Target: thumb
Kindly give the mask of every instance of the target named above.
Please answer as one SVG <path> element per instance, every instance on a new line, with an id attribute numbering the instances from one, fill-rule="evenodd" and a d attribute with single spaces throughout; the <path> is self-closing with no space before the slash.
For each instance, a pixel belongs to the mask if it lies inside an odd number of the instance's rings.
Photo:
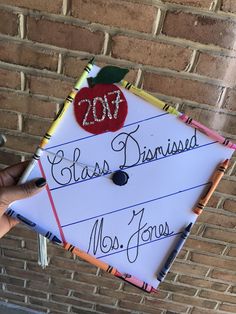
<path id="1" fill-rule="evenodd" d="M 40 179 L 30 181 L 20 185 L 16 185 L 5 187 L 0 189 L 0 211 L 1 209 L 5 210 L 9 205 L 11 203 L 14 201 L 33 196 L 34 195 L 41 191 L 42 189 L 46 184 L 46 180 L 43 178 L 38 178 Z"/>

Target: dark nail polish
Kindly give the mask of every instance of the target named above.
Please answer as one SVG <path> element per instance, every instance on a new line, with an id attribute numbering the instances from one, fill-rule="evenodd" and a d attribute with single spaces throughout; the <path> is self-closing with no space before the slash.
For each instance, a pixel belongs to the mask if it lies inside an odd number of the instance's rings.
<path id="1" fill-rule="evenodd" d="M 46 181 L 43 177 L 41 178 L 39 178 L 39 179 L 35 181 L 35 185 L 39 188 L 45 186 L 47 182 Z"/>

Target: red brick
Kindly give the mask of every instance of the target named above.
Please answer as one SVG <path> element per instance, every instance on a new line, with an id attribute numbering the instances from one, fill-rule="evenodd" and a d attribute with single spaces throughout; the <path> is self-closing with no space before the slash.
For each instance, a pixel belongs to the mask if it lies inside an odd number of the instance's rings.
<path id="1" fill-rule="evenodd" d="M 92 53 L 99 53 L 102 51 L 104 39 L 104 35 L 101 31 L 96 31 L 92 32 L 87 29 L 81 27 L 63 23 L 59 22 L 55 22 L 44 19 L 35 19 L 28 16 L 27 23 L 28 32 L 27 35 L 28 39 L 38 42 L 45 43 L 64 48 L 74 50 L 84 51 Z"/>
<path id="2" fill-rule="evenodd" d="M 185 274 L 199 276 L 205 276 L 207 273 L 209 269 L 210 268 L 202 265 L 188 264 L 185 262 L 180 263 L 177 261 L 175 261 L 171 268 L 171 270 L 172 272 Z"/>
<path id="3" fill-rule="evenodd" d="M 236 274 L 234 269 L 232 272 L 226 270 L 222 270 L 214 269 L 213 267 L 213 270 L 211 274 L 211 277 L 215 279 L 221 280 L 225 282 L 230 282 L 235 283 L 236 281 Z"/>
<path id="4" fill-rule="evenodd" d="M 236 111 L 236 91 L 232 89 L 228 89 L 226 96 L 225 103 L 224 101 L 223 108 L 224 108 L 228 110 Z"/>
<path id="5" fill-rule="evenodd" d="M 210 8 L 210 6 L 212 2 L 212 0 L 162 0 L 162 2 L 167 3 L 178 4 L 187 6 L 191 6 L 203 8 Z"/>
<path id="6" fill-rule="evenodd" d="M 34 135 L 43 136 L 49 128 L 52 123 L 52 121 L 40 119 L 34 118 L 24 117 L 23 120 L 22 131 L 29 134 Z"/>
<path id="7" fill-rule="evenodd" d="M 205 288 L 222 292 L 226 291 L 229 286 L 228 284 L 219 283 L 214 281 L 207 280 L 207 278 L 202 279 L 193 277 L 194 276 L 189 276 L 181 275 L 183 276 L 178 276 L 178 282 L 192 286 L 200 288 Z"/>
<path id="8" fill-rule="evenodd" d="M 204 265 L 208 265 L 212 267 L 216 267 L 221 268 L 228 270 L 235 270 L 236 268 L 236 261 L 233 259 L 226 258 L 217 256 L 211 256 L 204 254 L 196 253 L 192 252 L 191 255 L 190 260 L 196 263 L 202 264 Z"/>
<path id="9" fill-rule="evenodd" d="M 217 213 L 218 212 L 212 213 L 213 212 L 204 211 L 204 214 L 200 215 L 198 219 L 199 222 L 201 222 L 218 226 L 228 228 L 234 228 L 236 225 L 236 217 L 234 217 Z"/>
<path id="10" fill-rule="evenodd" d="M 46 118 L 54 118 L 56 113 L 56 104 L 51 102 L 41 100 L 34 96 L 30 94 L 23 94 L 15 92 L 10 92 L 1 91 L 0 98 L 0 108 L 8 110 L 12 110 L 16 111 L 20 113 L 34 115 Z"/>
<path id="11" fill-rule="evenodd" d="M 205 310 L 201 308 L 196 307 L 195 306 L 191 312 L 191 314 L 215 314 L 216 312 L 217 311 L 213 310 L 212 311 L 208 309 L 205 309 Z M 219 312 L 217 312 L 221 314 L 223 313 Z"/>
<path id="12" fill-rule="evenodd" d="M 80 77 L 82 73 L 84 68 L 88 62 L 88 60 L 81 60 L 81 58 L 70 56 L 66 56 L 64 60 L 64 65 L 63 74 L 74 78 L 78 78 Z M 109 65 L 113 65 L 122 67 L 126 68 L 126 65 L 122 65 L 122 61 L 118 66 L 116 60 L 112 59 L 108 60 L 102 61 L 96 60 L 96 65 L 100 67 L 103 67 Z M 125 79 L 131 81 L 129 82 L 134 82 L 137 75 L 137 70 L 129 69 L 129 71 L 125 77 Z"/>
<path id="13" fill-rule="evenodd" d="M 219 204 L 220 198 L 219 196 L 213 194 L 207 204 L 208 207 L 212 207 L 217 208 L 218 204 Z"/>
<path id="14" fill-rule="evenodd" d="M 226 199 L 224 203 L 223 204 L 223 209 L 230 212 L 235 213 L 236 213 L 236 201 L 230 199 Z"/>
<path id="15" fill-rule="evenodd" d="M 221 10 L 226 12 L 235 13 L 236 13 L 236 2 L 233 0 L 222 0 L 221 5 Z"/>
<path id="16" fill-rule="evenodd" d="M 140 303 L 142 299 L 142 295 L 138 294 L 132 294 L 119 290 L 112 290 L 105 287 L 101 287 L 99 290 L 99 294 L 106 296 L 118 298 L 116 299 L 121 300 L 130 300 L 132 297 L 132 302 L 139 303 Z M 159 295 L 158 296 L 159 298 Z"/>
<path id="17" fill-rule="evenodd" d="M 235 29 L 235 23 L 231 21 L 222 20 L 206 16 L 196 15 L 179 11 L 173 12 L 168 12 L 165 19 L 163 29 L 163 34 L 169 36 L 181 38 L 204 44 L 212 44 L 226 48 L 230 49 L 234 49 Z"/>
<path id="18" fill-rule="evenodd" d="M 59 304 L 51 301 L 39 299 L 35 297 L 29 297 L 29 299 L 28 299 L 30 304 L 36 305 L 48 308 L 49 306 L 53 313 L 54 308 L 56 310 L 60 310 L 64 313 L 67 313 L 68 311 L 68 306 L 61 303 Z"/>
<path id="19" fill-rule="evenodd" d="M 73 87 L 73 82 L 63 81 L 59 79 L 39 76 L 30 75 L 29 77 L 28 75 L 28 80 L 30 92 L 43 95 L 65 99 L 70 92 Z"/>
<path id="20" fill-rule="evenodd" d="M 13 5 L 13 6 L 26 8 L 34 10 L 45 11 L 51 13 L 60 14 L 61 12 L 62 4 L 63 0 L 50 1 L 46 0 L 41 0 L 36 2 L 29 0 L 8 0 L 4 2 L 8 4 L 6 5 Z"/>
<path id="21" fill-rule="evenodd" d="M 178 77 L 173 77 L 165 75 L 156 74 L 148 72 L 144 72 L 144 83 L 143 88 L 151 92 L 155 92 L 174 97 L 195 101 L 201 103 L 205 103 L 214 106 L 216 103 L 222 89 L 221 87 L 198 81 L 194 80 L 186 79 Z"/>
<path id="22" fill-rule="evenodd" d="M 17 64 L 29 67 L 33 67 L 41 69 L 45 69 L 55 71 L 57 70 L 57 65 L 58 53 L 46 49 L 38 48 L 34 46 L 25 45 L 23 42 L 11 42 L 4 40 L 0 40 L 0 57 L 1 61 Z"/>
<path id="23" fill-rule="evenodd" d="M 185 296 L 183 295 L 173 294 L 172 299 L 174 301 L 183 304 L 181 303 L 187 304 L 193 306 L 197 306 L 209 309 L 214 309 L 217 303 L 217 302 L 212 301 L 203 299 L 195 296 L 193 297 Z"/>
<path id="24" fill-rule="evenodd" d="M 162 291 L 162 289 L 169 292 L 172 292 L 186 295 L 193 296 L 196 294 L 197 290 L 195 288 L 182 285 L 178 284 L 170 283 L 168 283 L 164 281 L 159 286 Z"/>
<path id="25" fill-rule="evenodd" d="M 64 59 L 64 63 L 63 74 L 75 78 L 79 78 L 81 75 L 83 71 L 83 70 L 88 62 L 88 60 L 81 60 L 81 58 L 76 57 L 66 56 Z"/>
<path id="26" fill-rule="evenodd" d="M 66 268 L 74 271 L 80 269 L 81 272 L 85 273 L 96 274 L 97 272 L 97 267 L 94 266 L 89 263 L 72 259 L 72 260 L 68 258 L 62 258 L 55 256 L 57 257 L 52 256 L 51 263 L 51 265 L 55 266 L 59 268 Z M 63 251 L 65 251 L 64 249 Z"/>
<path id="27" fill-rule="evenodd" d="M 54 287 L 66 289 L 67 288 L 71 290 L 79 291 L 82 290 L 86 293 L 93 293 L 94 289 L 94 286 L 96 284 L 94 281 L 94 285 L 91 285 L 78 282 L 79 281 L 70 280 L 57 277 L 52 277 L 51 280 L 51 286 Z"/>
<path id="28" fill-rule="evenodd" d="M 234 247 L 230 248 L 230 249 L 227 254 L 227 255 L 232 257 L 236 257 L 236 248 Z"/>
<path id="29" fill-rule="evenodd" d="M 126 300 L 122 300 L 119 302 L 119 306 L 124 309 L 128 309 L 133 311 L 132 312 L 150 313 L 151 314 L 162 314 L 163 312 L 163 311 L 156 307 L 150 307 L 146 305 L 142 304 L 137 304 L 132 302 L 132 300 L 128 301 Z"/>
<path id="30" fill-rule="evenodd" d="M 25 264 L 24 261 L 12 258 L 8 258 L 4 256 L 0 256 L 0 264 L 1 266 L 5 266 L 6 265 L 15 267 L 19 269 L 24 269 Z"/>
<path id="31" fill-rule="evenodd" d="M 236 69 L 236 59 L 234 58 L 212 55 L 204 53 L 200 53 L 199 58 L 194 71 L 195 73 L 213 78 L 221 80 L 223 80 L 224 84 L 234 86 L 236 82 L 235 76 L 234 73 L 234 69 Z"/>
<path id="32" fill-rule="evenodd" d="M 31 153 L 33 154 L 39 143 L 40 138 L 35 138 L 23 135 L 17 134 L 18 135 L 7 134 L 7 142 L 5 145 L 6 148 L 8 148 L 12 149 L 16 151 Z"/>
<path id="33" fill-rule="evenodd" d="M 21 161 L 21 157 L 20 155 L 16 155 L 16 154 L 4 151 L 1 150 L 0 153 L 0 164 L 10 165 L 13 164 L 17 163 Z"/>
<path id="34" fill-rule="evenodd" d="M 160 300 L 153 298 L 145 298 L 145 305 L 160 309 L 165 309 L 163 310 L 171 311 L 179 313 L 183 313 L 187 312 L 188 308 L 189 307 L 183 304 L 179 304 L 171 301 L 174 301 L 172 300 L 170 301 L 166 300 Z"/>
<path id="35" fill-rule="evenodd" d="M 3 11 L 1 8 L 0 13 L 0 33 L 6 34 L 9 35 L 14 36 L 18 34 L 18 19 L 17 15 L 10 12 Z"/>
<path id="36" fill-rule="evenodd" d="M 215 240 L 224 241 L 224 242 L 236 244 L 236 233 L 224 230 L 208 227 L 207 227 L 204 232 L 203 237 L 210 238 Z"/>
<path id="37" fill-rule="evenodd" d="M 20 89 L 21 85 L 20 78 L 20 73 L 16 71 L 13 71 L 0 68 L 0 86 L 3 87 L 16 89 Z"/>
<path id="38" fill-rule="evenodd" d="M 128 60 L 133 62 L 138 63 L 160 67 L 167 68 L 179 71 L 184 70 L 189 63 L 192 51 L 189 49 L 176 46 L 155 41 L 151 41 L 129 37 L 121 35 L 117 35 L 112 38 L 112 47 L 111 51 L 113 57 Z"/>
<path id="39" fill-rule="evenodd" d="M 20 249 L 22 246 L 21 241 L 20 239 L 16 239 L 10 238 L 7 236 L 6 236 L 1 239 L 1 247 L 4 248 L 11 248 Z"/>
<path id="40" fill-rule="evenodd" d="M 59 303 L 68 304 L 73 305 L 77 307 L 81 307 L 91 309 L 94 307 L 94 303 L 91 301 L 92 302 L 87 302 L 83 300 L 83 295 L 81 298 L 77 299 L 73 297 L 71 298 L 67 296 L 65 297 L 54 295 L 52 293 L 51 297 L 51 301 L 52 300 Z M 92 297 L 91 300 L 92 298 L 93 300 L 93 295 L 88 294 L 87 297 L 88 298 Z M 104 303 L 106 303 L 105 301 Z"/>
<path id="41" fill-rule="evenodd" d="M 204 298 L 218 301 L 227 302 L 231 303 L 236 304 L 236 299 L 234 295 L 232 294 L 233 295 L 223 293 L 215 292 L 207 290 L 202 290 L 199 295 Z"/>
<path id="42" fill-rule="evenodd" d="M 214 112 L 197 108 L 184 106 L 183 110 L 186 114 L 190 116 L 194 119 L 209 127 L 211 129 L 213 129 L 220 133 L 222 132 L 226 132 L 234 134 L 236 130 L 236 128 L 235 117 L 230 115 L 224 114 L 225 113 Z"/>
<path id="43" fill-rule="evenodd" d="M 123 310 L 119 308 L 116 307 L 116 308 L 108 306 L 97 304 L 96 303 L 96 308 L 95 308 L 98 313 L 116 314 L 127 314 L 131 311 L 123 309 L 125 310 Z M 90 312 L 81 312 L 81 309 L 77 309 L 77 311 L 75 311 L 75 313 L 82 314 L 93 314 Z M 74 313 L 74 309 L 72 306 L 73 313 Z M 158 314 L 158 312 L 156 313 Z"/>
<path id="44" fill-rule="evenodd" d="M 3 298 L 3 297 L 12 303 L 13 302 L 14 304 L 16 300 L 17 301 L 24 302 L 25 298 L 25 296 L 16 294 L 13 294 L 6 291 L 1 291 L 0 289 L 0 297 Z"/>
<path id="45" fill-rule="evenodd" d="M 202 252 L 208 252 L 217 254 L 221 254 L 223 251 L 225 247 L 225 245 L 220 245 L 222 244 L 208 242 L 200 239 L 199 238 L 197 239 L 188 238 L 186 242 L 185 247 L 191 249 L 189 250 L 194 250 Z M 202 214 L 203 217 L 205 214 L 204 212 L 204 215 Z"/>
<path id="46" fill-rule="evenodd" d="M 3 283 L 8 283 L 14 285 L 15 285 L 23 287 L 25 283 L 25 280 L 24 279 L 20 279 L 12 277 L 10 277 L 4 274 L 0 274 L 0 281 Z"/>
<path id="47" fill-rule="evenodd" d="M 157 13 L 157 9 L 153 6 L 139 3 L 125 1 L 119 2 L 115 0 L 82 0 L 80 1 L 72 0 L 72 15 L 80 19 L 87 20 L 90 22 L 103 24 L 116 27 L 129 29 L 144 32 L 151 32 L 155 18 Z"/>
<path id="48" fill-rule="evenodd" d="M 27 296 L 33 296 L 38 298 L 42 298 L 46 299 L 48 294 L 42 291 L 30 289 L 25 288 L 7 284 L 6 286 L 6 290 L 9 292 L 21 294 Z"/>
<path id="49" fill-rule="evenodd" d="M 221 310 L 228 313 L 236 313 L 236 305 L 224 303 L 222 304 L 220 304 L 219 309 L 220 310 Z"/>
<path id="50" fill-rule="evenodd" d="M 13 113 L 5 111 L 0 110 L 1 122 L 1 128 L 8 129 L 18 129 L 18 115 L 15 113 Z"/>
<path id="51" fill-rule="evenodd" d="M 219 190 L 219 192 L 228 194 L 232 195 L 236 195 L 236 181 L 224 180 L 225 179 L 221 180 L 217 189 L 218 192 Z M 235 126 L 236 128 L 236 123 Z"/>

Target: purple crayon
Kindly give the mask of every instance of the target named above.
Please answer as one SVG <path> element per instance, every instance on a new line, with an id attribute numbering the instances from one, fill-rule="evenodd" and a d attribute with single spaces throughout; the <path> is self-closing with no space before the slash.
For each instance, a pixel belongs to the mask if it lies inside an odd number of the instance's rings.
<path id="1" fill-rule="evenodd" d="M 121 274 L 120 272 L 116 271 L 115 276 L 123 280 L 147 293 L 157 292 L 157 291 L 154 287 L 147 283 L 129 274 Z"/>
<path id="2" fill-rule="evenodd" d="M 210 129 L 188 116 L 184 114 L 181 115 L 177 117 L 185 123 L 195 128 L 206 135 L 220 143 L 232 149 L 235 149 L 236 151 L 236 144 L 235 144 L 231 142 L 227 139 L 220 135 L 214 131 Z"/>

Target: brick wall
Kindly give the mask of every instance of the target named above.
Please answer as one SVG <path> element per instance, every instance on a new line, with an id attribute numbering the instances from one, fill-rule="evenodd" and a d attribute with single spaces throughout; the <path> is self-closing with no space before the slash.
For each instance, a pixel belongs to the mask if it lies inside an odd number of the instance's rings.
<path id="1" fill-rule="evenodd" d="M 1 167 L 29 158 L 33 152 L 40 138 L 47 129 L 58 108 L 56 104 L 63 100 L 90 57 L 95 55 L 98 65 L 112 64 L 129 67 L 128 80 L 176 106 L 181 111 L 188 113 L 198 120 L 235 141 L 236 137 L 236 74 L 235 44 L 236 28 L 236 0 L 122 0 L 0 0 L 0 131 L 7 135 L 7 145 L 0 149 L 0 163 Z M 35 234 L 21 226 L 14 229 L 0 241 L 0 299 L 48 313 L 156 313 L 189 313 L 193 314 L 216 313 L 236 313 L 236 182 L 235 178 L 236 168 L 234 156 L 231 166 L 205 211 L 199 218 L 190 236 L 157 295 L 152 296 L 141 293 L 136 289 L 119 281 L 57 247 L 49 245 L 50 266 L 44 271 L 37 264 L 37 244 Z"/>

